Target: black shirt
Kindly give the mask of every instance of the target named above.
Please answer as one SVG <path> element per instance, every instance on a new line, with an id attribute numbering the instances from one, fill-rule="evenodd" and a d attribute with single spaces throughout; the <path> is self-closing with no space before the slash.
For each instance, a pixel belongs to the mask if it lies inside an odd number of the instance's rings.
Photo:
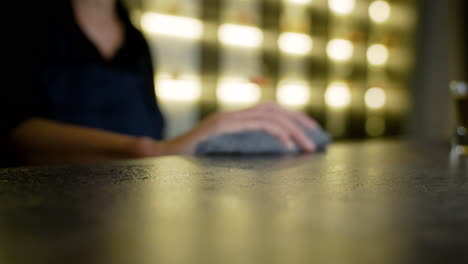
<path id="1" fill-rule="evenodd" d="M 2 105 L 6 108 L 0 112 L 1 122 L 0 132 L 3 143 L 9 132 L 27 119 L 38 117 L 66 123 L 101 129 L 136 136 L 148 136 L 158 140 L 162 138 L 164 120 L 158 107 L 154 90 L 152 59 L 148 46 L 142 34 L 131 24 L 125 9 L 119 2 L 118 12 L 125 26 L 125 41 L 111 60 L 104 59 L 95 46 L 86 36 L 76 22 L 70 0 L 49 0 L 42 1 L 31 9 L 29 19 L 26 23 L 16 25 L 14 34 L 10 38 L 12 53 L 16 57 L 11 64 L 10 71 L 14 86 L 2 87 Z"/>

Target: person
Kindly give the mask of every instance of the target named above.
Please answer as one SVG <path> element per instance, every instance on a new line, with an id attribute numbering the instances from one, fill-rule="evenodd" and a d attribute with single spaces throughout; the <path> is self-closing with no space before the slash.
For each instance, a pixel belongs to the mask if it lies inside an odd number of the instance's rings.
<path id="1" fill-rule="evenodd" d="M 150 51 L 142 33 L 132 25 L 124 6 L 119 0 L 49 0 L 40 2 L 39 10 L 33 10 L 37 16 L 28 26 L 28 31 L 37 38 L 18 41 L 17 54 L 22 54 L 16 61 L 17 67 L 11 66 L 18 77 L 13 87 L 6 88 L 6 98 L 1 101 L 8 107 L 0 113 L 2 121 L 1 130 L 2 148 L 9 164 L 30 165 L 87 162 L 146 157 L 175 154 L 193 154 L 197 144 L 212 135 L 250 130 L 263 130 L 275 136 L 290 148 L 295 142 L 306 152 L 314 151 L 314 144 L 302 131 L 301 126 L 312 128 L 317 126 L 316 122 L 305 115 L 284 109 L 272 102 L 265 103 L 240 111 L 215 113 L 204 120 L 192 130 L 182 136 L 169 140 L 163 140 L 164 119 L 158 106 L 153 83 L 153 69 Z M 26 48 L 22 44 L 31 45 Z"/>

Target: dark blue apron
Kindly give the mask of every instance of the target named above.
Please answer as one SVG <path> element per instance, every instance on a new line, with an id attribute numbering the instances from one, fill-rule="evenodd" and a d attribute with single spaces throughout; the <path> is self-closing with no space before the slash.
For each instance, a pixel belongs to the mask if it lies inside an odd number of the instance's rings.
<path id="1" fill-rule="evenodd" d="M 147 136 L 156 139 L 162 139 L 164 122 L 163 117 L 157 105 L 152 86 L 142 74 L 118 70 L 104 65 L 93 64 L 80 66 L 48 68 L 43 74 L 49 109 L 49 118 L 61 122 L 95 128 L 136 136 Z"/>

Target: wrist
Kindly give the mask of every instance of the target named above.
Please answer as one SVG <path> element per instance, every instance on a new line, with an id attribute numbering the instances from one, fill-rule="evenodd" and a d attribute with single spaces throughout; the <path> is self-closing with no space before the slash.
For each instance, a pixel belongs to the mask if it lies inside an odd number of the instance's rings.
<path id="1" fill-rule="evenodd" d="M 148 137 L 137 137 L 133 138 L 130 147 L 129 152 L 131 157 L 138 158 L 180 154 L 181 155 L 189 155 L 194 153 L 196 146 L 199 141 L 204 137 L 195 131 L 193 131 L 173 139 L 164 141 L 156 141 Z"/>
<path id="2" fill-rule="evenodd" d="M 156 141 L 148 137 L 135 137 L 131 140 L 127 153 L 133 158 L 141 158 L 165 155 L 165 145 L 161 142 Z"/>
<path id="3" fill-rule="evenodd" d="M 139 158 L 160 156 L 182 154 L 187 154 L 187 145 L 185 137 L 179 137 L 171 140 L 161 141 L 156 141 L 150 138 L 146 137 L 139 137 L 133 139 L 130 149 L 130 153 L 132 157 Z"/>
<path id="4" fill-rule="evenodd" d="M 203 141 L 204 136 L 199 134 L 197 130 L 193 130 L 183 135 L 173 139 L 165 142 L 166 144 L 165 149 L 168 153 L 167 155 L 173 154 L 186 155 L 192 155 L 195 151 L 197 145 L 202 139 Z"/>

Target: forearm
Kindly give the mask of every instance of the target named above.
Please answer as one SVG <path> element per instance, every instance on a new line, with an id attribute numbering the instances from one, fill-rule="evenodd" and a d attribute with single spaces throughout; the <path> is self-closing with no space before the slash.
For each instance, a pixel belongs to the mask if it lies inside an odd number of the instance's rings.
<path id="1" fill-rule="evenodd" d="M 147 156 L 151 156 L 159 154 L 157 147 L 158 143 L 154 141 L 96 129 L 72 125 L 41 119 L 32 119 L 25 122 L 12 131 L 10 135 L 10 143 L 12 151 L 16 160 L 22 164 L 39 164 L 68 163 L 89 162 L 142 157 Z"/>

